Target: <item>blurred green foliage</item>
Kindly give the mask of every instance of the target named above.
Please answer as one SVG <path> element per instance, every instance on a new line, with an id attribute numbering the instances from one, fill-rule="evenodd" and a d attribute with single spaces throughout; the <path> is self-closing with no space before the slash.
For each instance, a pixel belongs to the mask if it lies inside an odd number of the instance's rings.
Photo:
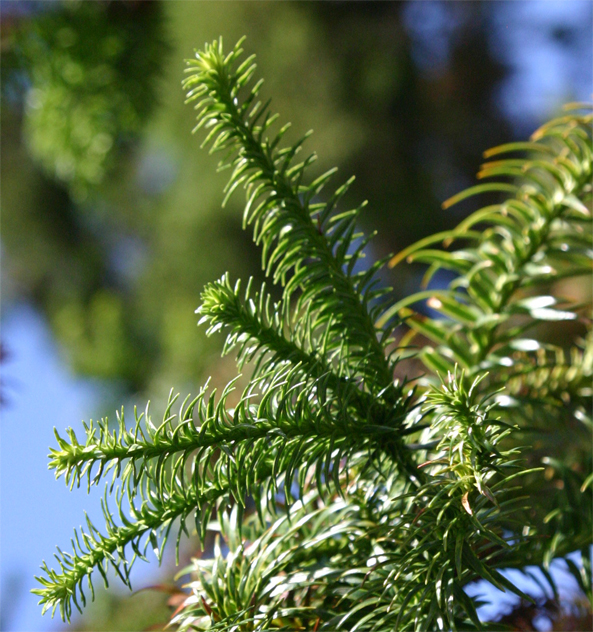
<path id="1" fill-rule="evenodd" d="M 59 10 L 45 10 L 40 17 L 29 22 L 16 39 L 14 46 L 27 69 L 31 85 L 26 98 L 25 135 L 31 154 L 50 175 L 65 183 L 76 199 L 84 199 L 89 187 L 100 183 L 114 160 L 119 145 L 139 131 L 155 107 L 155 81 L 160 73 L 166 54 L 162 8 L 159 3 L 112 2 L 106 5 L 98 2 L 82 2 L 78 0 L 65 3 Z"/>
<path id="2" fill-rule="evenodd" d="M 163 630 L 170 616 L 170 610 L 167 605 L 167 595 L 153 590 L 147 590 L 137 591 L 132 594 L 114 590 L 100 589 L 97 593 L 97 601 L 90 604 L 88 610 L 81 619 L 67 629 L 82 632 L 112 631 L 117 632 L 135 632 L 141 630 Z"/>

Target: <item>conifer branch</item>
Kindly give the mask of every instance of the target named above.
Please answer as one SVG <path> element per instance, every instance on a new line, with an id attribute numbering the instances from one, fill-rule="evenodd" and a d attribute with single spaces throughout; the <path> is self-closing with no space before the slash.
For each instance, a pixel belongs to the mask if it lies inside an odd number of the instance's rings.
<path id="1" fill-rule="evenodd" d="M 141 538 L 148 533 L 154 548 L 163 548 L 175 518 L 181 517 L 182 525 L 191 512 L 196 511 L 196 530 L 203 537 L 210 514 L 232 502 L 244 507 L 246 497 L 253 497 L 259 506 L 271 502 L 275 494 L 283 493 L 287 502 L 291 503 L 294 478 L 302 495 L 308 474 L 314 476 L 320 493 L 342 492 L 339 477 L 346 463 L 348 468 L 355 467 L 398 438 L 397 429 L 358 421 L 347 414 L 347 398 L 340 390 L 329 395 L 324 375 L 306 385 L 297 368 L 276 371 L 273 377 L 263 376 L 250 385 L 231 411 L 225 403 L 232 390 L 232 382 L 217 400 L 204 389 L 191 403 L 187 397 L 180 407 L 179 425 L 175 426 L 171 408 L 178 397 L 170 397 L 162 424 L 156 427 L 148 414 L 136 416 L 134 430 L 126 430 L 124 414 L 119 415 L 119 432 L 110 432 L 107 420 L 86 426 L 87 438 L 84 446 L 79 443 L 73 429 L 68 430 L 69 443 L 56 434 L 60 450 L 52 449 L 50 467 L 70 485 L 79 484 L 85 476 L 89 487 L 113 471 L 112 488 L 118 478 L 122 484 L 116 500 L 123 527 L 116 526 L 105 500 L 104 511 L 109 536 L 103 537 L 89 522 L 89 534 L 80 531 L 86 550 L 73 542 L 73 554 L 59 553 L 61 573 L 42 567 L 48 578 L 39 579 L 45 588 L 35 589 L 49 609 L 60 605 L 62 616 L 69 620 L 71 613 L 70 599 L 77 605 L 76 590 L 81 591 L 81 582 L 94 569 L 109 560 L 125 583 L 129 584 L 129 566 L 123 550 L 130 543 L 138 557 Z M 253 404 L 255 384 L 267 382 L 261 403 Z M 131 520 L 124 517 L 122 505 L 125 496 L 129 501 Z M 133 505 L 139 488 L 144 502 L 139 510 Z M 165 533 L 163 538 L 156 538 L 159 527 Z"/>
<path id="2" fill-rule="evenodd" d="M 313 629 L 321 617 L 326 618 L 339 596 L 332 590 L 331 579 L 339 574 L 338 567 L 332 571 L 324 565 L 347 559 L 353 553 L 352 540 L 365 534 L 358 507 L 344 500 L 333 500 L 322 504 L 316 492 L 310 492 L 292 507 L 290 521 L 286 515 L 270 515 L 270 525 L 262 533 L 252 519 L 247 518 L 240 536 L 237 511 L 221 515 L 220 521 L 211 525 L 229 543 L 230 553 L 223 558 L 218 547 L 214 559 L 193 559 L 191 570 L 196 579 L 190 583 L 191 593 L 187 600 L 183 614 L 173 618 L 172 623 L 179 625 L 180 632 L 192 627 L 223 630 L 233 626 L 252 630 Z"/>
<path id="3" fill-rule="evenodd" d="M 375 630 L 413 630 L 456 629 L 462 625 L 471 629 L 489 629 L 478 618 L 474 602 L 464 593 L 463 586 L 479 578 L 486 580 L 503 590 L 508 589 L 520 596 L 529 599 L 495 569 L 505 566 L 523 545 L 526 538 L 518 537 L 512 543 L 504 537 L 503 525 L 512 523 L 512 515 L 526 501 L 509 496 L 513 479 L 528 472 L 519 469 L 516 449 L 500 449 L 501 442 L 513 430 L 494 415 L 494 404 L 478 395 L 478 378 L 467 388 L 462 374 L 451 375 L 440 388 L 431 389 L 425 405 L 426 411 L 434 414 L 429 435 L 439 437 L 438 444 L 431 456 L 422 466 L 427 472 L 425 483 L 416 492 L 387 497 L 377 512 L 375 527 L 367 530 L 366 536 L 381 541 L 381 550 L 370 571 L 368 567 L 349 574 L 351 586 L 344 597 L 353 605 L 331 622 L 339 629 L 368 631 Z"/>
<path id="4" fill-rule="evenodd" d="M 177 416 L 170 413 L 177 396 L 171 394 L 163 422 L 156 428 L 148 412 L 136 416 L 133 431 L 126 428 L 124 414 L 119 415 L 119 430 L 111 432 L 107 419 L 85 425 L 87 435 L 85 445 L 80 444 L 73 429 L 68 430 L 69 443 L 56 432 L 59 449 L 50 449 L 50 469 L 55 469 L 56 479 L 63 475 L 70 486 L 77 485 L 86 477 L 89 489 L 112 471 L 112 486 L 117 479 L 126 482 L 131 479 L 134 485 L 149 472 L 149 478 L 160 486 L 167 475 L 171 459 L 177 459 L 172 471 L 180 472 L 188 461 L 196 457 L 206 470 L 210 467 L 210 458 L 224 446 L 233 449 L 263 441 L 271 447 L 274 442 L 281 448 L 306 442 L 313 437 L 326 437 L 337 448 L 340 443 L 363 449 L 366 441 L 380 448 L 399 439 L 398 426 L 379 425 L 349 414 L 348 398 L 352 392 L 347 383 L 343 389 L 327 385 L 335 381 L 326 374 L 308 382 L 304 380 L 298 366 L 276 371 L 273 376 L 263 376 L 249 385 L 234 408 L 229 410 L 226 401 L 233 389 L 233 381 L 228 385 L 216 402 L 216 390 L 209 393 L 205 389 L 186 407 L 189 397 L 181 405 L 178 426 L 173 423 Z M 300 456 L 306 461 L 308 456 L 304 453 Z M 263 387 L 258 394 L 256 386 Z M 194 477 L 197 471 L 193 465 Z"/>
<path id="5" fill-rule="evenodd" d="M 404 419 L 401 410 L 408 410 L 412 392 L 394 409 L 381 399 L 383 394 L 373 396 L 366 391 L 364 381 L 360 378 L 355 381 L 342 377 L 338 367 L 343 363 L 344 342 L 332 340 L 327 337 L 328 328 L 321 337 L 312 332 L 321 327 L 308 313 L 289 315 L 284 303 L 273 303 L 264 285 L 259 292 L 251 293 L 251 280 L 242 297 L 239 281 L 232 287 L 226 274 L 221 280 L 207 285 L 202 295 L 202 303 L 197 312 L 201 316 L 200 323 L 208 323 L 207 335 L 211 335 L 222 329 L 228 331 L 223 354 L 235 349 L 239 368 L 246 362 L 256 360 L 253 377 L 272 370 L 279 364 L 287 363 L 292 367 L 298 367 L 306 379 L 324 379 L 329 389 L 347 394 L 346 401 L 350 402 L 360 419 L 378 425 L 394 426 L 398 420 L 401 427 Z"/>
<path id="6" fill-rule="evenodd" d="M 526 335 L 538 322 L 586 322 L 584 307 L 550 295 L 548 282 L 591 271 L 592 115 L 571 113 L 541 128 L 529 142 L 503 145 L 485 156 L 528 151 L 530 158 L 491 161 L 478 177 L 508 176 L 514 181 L 481 183 L 450 199 L 445 206 L 483 192 L 504 191 L 508 199 L 475 212 L 456 229 L 423 240 L 393 258 L 429 263 L 426 282 L 442 267 L 458 274 L 446 290 L 427 289 L 386 308 L 377 300 L 387 291 L 376 283 L 381 260 L 358 272 L 368 239 L 356 233 L 357 210 L 337 211 L 351 179 L 324 202 L 317 199 L 333 172 L 303 184 L 313 157 L 294 163 L 306 137 L 288 147 L 279 146 L 288 126 L 271 133 L 276 116 L 257 101 L 261 82 L 250 85 L 255 71 L 252 57 L 242 61 L 240 43 L 226 57 L 217 41 L 189 61 L 188 101 L 197 101 L 198 126 L 209 130 L 204 144 L 227 154 L 220 166 L 233 169 L 226 196 L 242 185 L 248 194 L 244 222 L 253 225 L 267 275 L 284 286 L 282 300 L 274 304 L 264 285 L 259 291 L 231 284 L 227 276 L 205 288 L 198 311 L 210 334 L 226 331 L 225 352 L 236 351 L 239 369 L 253 361 L 254 375 L 234 406 L 229 405 L 235 379 L 218 395 L 206 385 L 195 399 L 184 399 L 177 416 L 171 411 L 177 397 L 170 397 L 161 425 L 154 425 L 147 408 L 128 430 L 122 410 L 117 430 L 111 431 L 106 420 L 86 425 L 83 443 L 70 428 L 50 454 L 50 467 L 70 485 L 94 485 L 111 475 L 103 506 L 106 536 L 87 521 L 88 531 L 76 531 L 71 554 L 59 551 L 57 572 L 45 564 L 37 593 L 45 610 L 59 608 L 65 620 L 86 598 L 81 587 L 96 566 L 106 582 L 106 568 L 111 564 L 127 586 L 135 558 L 145 559 L 149 545 L 159 558 L 176 521 L 177 547 L 191 515 L 200 539 L 211 528 L 219 531 L 230 553 L 217 545 L 212 559 L 193 561 L 191 593 L 173 622 L 182 630 L 293 630 L 379 632 L 457 629 L 492 630 L 477 617 L 478 600 L 464 592 L 468 583 L 481 579 L 526 598 L 499 570 L 537 564 L 556 590 L 547 568 L 554 557 L 567 555 L 573 545 L 584 551 L 582 568 L 574 575 L 589 596 L 592 582 L 582 572 L 591 561 L 591 502 L 581 500 L 593 482 L 589 460 L 574 470 L 548 454 L 542 463 L 562 484 L 557 486 L 559 512 L 528 514 L 530 484 L 540 476 L 539 463 L 526 463 L 518 446 L 519 421 L 540 409 L 558 421 L 561 401 L 590 430 L 591 333 L 582 347 L 568 352 Z M 423 334 L 436 345 L 418 352 L 428 368 L 448 377 L 444 382 L 430 375 L 404 396 L 406 380 L 394 381 L 398 350 L 390 335 L 403 316 L 414 334 Z M 425 299 L 443 318 L 426 318 L 414 313 L 410 307 Z M 464 239 L 467 245 L 449 252 L 432 247 Z M 115 515 L 106 502 L 115 485 Z M 520 412 L 512 408 L 518 400 L 528 403 Z"/>
<path id="7" fill-rule="evenodd" d="M 359 209 L 338 214 L 334 213 L 335 206 L 345 193 L 351 182 L 339 188 L 327 203 L 314 203 L 313 199 L 319 194 L 335 170 L 326 173 L 309 185 L 302 185 L 305 170 L 314 160 L 314 155 L 297 164 L 292 163 L 307 135 L 292 146 L 279 149 L 279 143 L 289 126 L 285 126 L 271 139 L 266 136 L 276 118 L 257 99 L 262 82 L 247 90 L 255 70 L 252 56 L 236 66 L 242 52 L 239 43 L 225 58 L 221 42 L 215 42 L 188 62 L 190 75 L 184 82 L 189 101 L 197 101 L 198 128 L 205 127 L 210 129 L 204 145 L 211 143 L 212 151 L 225 151 L 227 156 L 220 165 L 234 168 L 227 189 L 227 198 L 240 184 L 246 187 L 248 200 L 244 218 L 245 224 L 254 224 L 255 241 L 262 246 L 263 266 L 267 273 L 284 286 L 284 301 L 289 305 L 291 296 L 299 289 L 297 310 L 308 313 L 328 329 L 327 337 L 337 338 L 336 345 L 343 344 L 352 361 L 352 371 L 363 372 L 367 386 L 375 391 L 391 388 L 392 368 L 386 359 L 384 342 L 379 341 L 378 332 L 369 312 L 370 303 L 385 292 L 376 288 L 374 276 L 381 262 L 372 265 L 368 271 L 353 272 L 368 240 L 357 233 L 355 224 Z"/>
<path id="8" fill-rule="evenodd" d="M 517 354 L 514 366 L 500 372 L 499 382 L 506 384 L 507 392 L 521 401 L 544 402 L 554 405 L 563 406 L 570 404 L 574 407 L 585 407 L 591 397 L 593 373 L 593 336 L 590 332 L 583 346 L 575 346 L 567 351 L 558 347 L 541 348 L 534 354 Z"/>
<path id="9" fill-rule="evenodd" d="M 409 247 L 391 260 L 392 266 L 404 259 L 431 264 L 423 280 L 426 285 L 439 268 L 451 269 L 459 275 L 446 290 L 421 292 L 391 307 L 382 319 L 399 312 L 406 316 L 411 327 L 438 345 L 436 350 L 425 349 L 421 356 L 430 368 L 442 371 L 452 370 L 455 363 L 471 371 L 490 370 L 511 361 L 504 353 L 520 349 L 521 342 L 517 340 L 524 330 L 509 328 L 508 324 L 516 314 L 528 315 L 533 322 L 578 319 L 578 306 L 556 310 L 557 299 L 550 296 L 523 297 L 517 290 L 534 288 L 558 279 L 591 273 L 591 184 L 593 157 L 591 143 L 593 114 L 570 113 L 545 125 L 533 135 L 531 143 L 510 143 L 485 152 L 485 157 L 526 150 L 535 154 L 534 158 L 497 160 L 483 165 L 478 178 L 507 176 L 517 180 L 508 190 L 516 194 L 501 203 L 485 207 L 475 212 L 455 229 Z M 430 307 L 441 313 L 445 320 L 430 319 L 412 315 L 407 306 L 427 298 Z M 442 205 L 446 208 L 460 201 L 488 190 L 489 185 L 477 185 L 451 198 Z M 440 242 L 447 246 L 459 239 L 469 240 L 472 245 L 452 252 L 426 249 L 426 245 Z M 481 232 L 471 230 L 477 225 L 485 227 Z"/>
<path id="10" fill-rule="evenodd" d="M 152 490 L 149 479 L 144 479 L 133 489 L 127 488 L 130 518 L 125 517 L 122 505 L 124 494 L 123 488 L 116 496 L 120 518 L 123 524 L 117 526 L 105 499 L 102 505 L 108 535 L 102 535 L 86 516 L 88 531 L 76 530 L 72 541 L 72 554 L 59 550 L 55 556 L 61 571 L 50 569 L 44 561 L 42 568 L 46 576 L 36 578 L 44 587 L 31 590 L 41 597 L 42 613 L 52 608 L 52 617 L 58 605 L 63 621 L 69 621 L 72 613 L 72 603 L 81 612 L 79 601 L 86 606 L 86 598 L 83 587 L 85 577 L 93 598 L 94 592 L 91 576 L 93 569 L 98 569 L 107 587 L 108 583 L 106 574 L 107 566 L 111 566 L 126 586 L 130 587 L 130 571 L 136 558 L 146 559 L 147 548 L 151 546 L 160 562 L 164 545 L 175 520 L 180 519 L 184 531 L 186 518 L 195 511 L 197 528 L 203 520 L 202 511 L 207 518 L 210 508 L 226 491 L 211 485 L 209 489 L 200 493 L 193 487 L 184 487 L 179 480 L 174 480 L 165 493 Z M 134 554 L 131 559 L 127 558 L 124 550 L 130 544 Z M 134 503 L 137 493 L 142 497 L 141 507 L 137 507 Z"/>

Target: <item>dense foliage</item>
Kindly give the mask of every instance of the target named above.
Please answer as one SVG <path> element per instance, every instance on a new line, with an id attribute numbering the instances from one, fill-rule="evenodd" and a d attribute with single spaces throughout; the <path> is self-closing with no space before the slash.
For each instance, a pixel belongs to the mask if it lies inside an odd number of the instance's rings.
<path id="1" fill-rule="evenodd" d="M 68 3 L 59 11 L 47 11 L 27 28 L 19 32 L 13 47 L 16 55 L 30 72 L 31 86 L 26 103 L 25 132 L 30 151 L 48 173 L 67 184 L 75 197 L 85 199 L 90 189 L 102 181 L 107 170 L 113 168 L 115 148 L 136 135 L 156 104 L 156 79 L 162 70 L 167 47 L 164 41 L 162 10 L 158 3 L 135 6 L 131 3 L 119 2 L 103 6 L 98 3 Z"/>
<path id="2" fill-rule="evenodd" d="M 85 586 L 97 568 L 105 580 L 110 565 L 128 585 L 131 563 L 152 548 L 159 559 L 170 533 L 180 536 L 193 523 L 202 542 L 210 530 L 219 534 L 212 557 L 193 561 L 191 593 L 173 620 L 181 629 L 234 629 L 381 630 L 486 629 L 475 614 L 479 602 L 463 589 L 480 578 L 529 600 L 500 570 L 538 566 L 555 592 L 549 562 L 579 549 L 582 566 L 569 563 L 585 595 L 591 600 L 590 400 L 593 353 L 588 307 L 556 294 L 557 281 L 591 274 L 591 116 L 578 105 L 537 131 L 531 141 L 496 147 L 486 157 L 527 152 L 527 156 L 487 162 L 478 177 L 510 176 L 510 181 L 482 183 L 449 200 L 447 205 L 482 192 L 503 191 L 505 200 L 477 211 L 456 229 L 420 242 L 391 260 L 392 266 L 403 258 L 429 264 L 426 283 L 444 267 L 455 273 L 447 289 L 429 289 L 393 304 L 378 274 L 388 260 L 365 263 L 370 241 L 356 230 L 360 208 L 345 212 L 339 205 L 352 180 L 325 195 L 333 169 L 308 183 L 307 172 L 316 156 L 296 160 L 305 138 L 283 147 L 287 125 L 274 132 L 276 117 L 261 100 L 252 57 L 242 60 L 239 44 L 227 55 L 216 41 L 190 61 L 185 86 L 212 151 L 224 152 L 221 166 L 232 170 L 225 200 L 240 186 L 246 189 L 245 225 L 252 225 L 267 277 L 283 291 L 276 302 L 266 289 L 232 283 L 227 276 L 205 287 L 198 312 L 210 335 L 222 329 L 227 335 L 225 351 L 236 351 L 239 366 L 251 370 L 251 381 L 237 393 L 234 380 L 218 393 L 206 385 L 195 399 L 171 397 L 161 423 L 153 423 L 149 407 L 128 427 L 122 411 L 115 433 L 105 421 L 88 423 L 82 443 L 71 429 L 51 452 L 50 467 L 70 485 L 95 485 L 111 474 L 104 504 L 106 534 L 91 525 L 75 533 L 72 553 L 59 551 L 57 571 L 45 566 L 38 593 L 45 610 L 59 608 L 64 619 L 86 602 Z M 555 439 L 567 426 L 579 438 L 580 452 Z M 560 344 L 550 342 L 549 322 L 563 326 L 564 338 Z M 409 308 L 424 301 L 439 315 L 426 316 Z M 106 498 L 115 490 L 116 512 L 110 509 Z"/>

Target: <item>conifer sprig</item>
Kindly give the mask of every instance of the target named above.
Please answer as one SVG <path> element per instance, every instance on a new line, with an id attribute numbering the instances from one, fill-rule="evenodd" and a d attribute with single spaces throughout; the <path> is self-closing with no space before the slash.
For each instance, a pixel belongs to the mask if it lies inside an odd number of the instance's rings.
<path id="1" fill-rule="evenodd" d="M 392 630 L 477 629 L 489 629 L 477 618 L 475 602 L 465 594 L 463 587 L 478 578 L 487 580 L 502 590 L 509 590 L 526 599 L 524 594 L 495 569 L 503 567 L 520 549 L 525 539 L 519 535 L 512 543 L 504 536 L 503 527 L 513 523 L 512 514 L 524 505 L 525 499 L 512 496 L 515 477 L 529 473 L 519 468 L 518 451 L 514 448 L 502 448 L 501 444 L 513 429 L 495 415 L 495 403 L 482 397 L 478 391 L 479 377 L 468 386 L 462 374 L 454 374 L 439 387 L 431 389 L 424 404 L 426 414 L 434 413 L 433 422 L 424 439 L 439 438 L 430 459 L 420 465 L 426 473 L 424 484 L 412 493 L 387 494 L 376 510 L 376 526 L 367 530 L 366 536 L 381 541 L 381 555 L 377 557 L 371 571 L 366 567 L 349 573 L 350 587 L 345 596 L 351 604 L 335 622 L 337 629 L 366 631 L 377 630 Z"/>
<path id="2" fill-rule="evenodd" d="M 430 264 L 424 279 L 426 285 L 440 268 L 450 269 L 458 275 L 447 290 L 429 290 L 410 296 L 391 307 L 382 318 L 404 312 L 413 330 L 427 337 L 437 345 L 435 349 L 425 348 L 420 356 L 432 370 L 452 371 L 455 363 L 474 373 L 513 364 L 513 351 L 537 350 L 541 345 L 530 339 L 522 340 L 525 331 L 536 323 L 578 319 L 582 306 L 565 305 L 559 308 L 559 298 L 536 294 L 538 288 L 562 278 L 590 274 L 592 269 L 591 190 L 593 155 L 591 144 L 593 114 L 576 112 L 551 121 L 534 133 L 530 143 L 509 143 L 484 152 L 487 158 L 509 153 L 528 152 L 529 158 L 498 160 L 484 164 L 478 175 L 480 179 L 504 176 L 511 178 L 513 183 L 492 183 L 476 185 L 444 202 L 445 208 L 473 196 L 496 189 L 514 194 L 501 203 L 485 207 L 475 212 L 454 229 L 426 239 L 404 250 L 391 260 L 392 267 L 404 259 Z M 431 319 L 412 315 L 406 307 L 424 299 L 445 319 Z M 451 251 L 428 249 L 429 245 L 441 243 L 448 246 L 460 239 L 469 241 L 471 245 Z M 528 323 L 516 324 L 518 314 L 528 318 Z"/>
<path id="3" fill-rule="evenodd" d="M 580 345 L 573 346 L 567 351 L 558 347 L 547 349 L 543 346 L 534 354 L 523 354 L 517 357 L 514 366 L 508 368 L 501 378 L 506 384 L 508 392 L 514 397 L 553 404 L 571 405 L 575 409 L 585 410 L 592 394 L 593 368 L 593 335 L 590 331 L 585 341 Z"/>
<path id="4" fill-rule="evenodd" d="M 250 384 L 232 409 L 228 407 L 227 400 L 233 389 L 232 381 L 217 399 L 216 392 L 204 390 L 186 406 L 189 396 L 181 406 L 178 425 L 170 409 L 178 396 L 170 396 L 163 421 L 158 427 L 153 424 L 149 412 L 137 415 L 133 430 L 126 429 L 124 414 L 119 415 L 119 431 L 111 431 L 107 419 L 86 425 L 86 443 L 80 444 L 72 428 L 67 431 L 69 442 L 56 433 L 59 449 L 51 449 L 49 468 L 55 470 L 56 479 L 63 475 L 70 486 L 79 485 L 85 477 L 89 488 L 112 472 L 112 486 L 118 479 L 125 483 L 130 479 L 134 485 L 147 476 L 160 487 L 166 484 L 171 475 L 183 472 L 187 462 L 193 462 L 192 469 L 195 483 L 201 466 L 206 471 L 210 467 L 210 459 L 219 449 L 239 447 L 263 441 L 270 445 L 276 441 L 280 450 L 287 450 L 289 445 L 305 445 L 313 437 L 325 437 L 334 443 L 337 451 L 339 442 L 363 449 L 367 440 L 369 449 L 378 449 L 399 438 L 398 425 L 377 425 L 349 413 L 350 385 L 346 383 L 342 390 L 327 373 L 308 382 L 304 380 L 297 364 L 296 368 L 286 367 L 270 375 L 262 376 Z M 334 455 L 330 458 L 339 462 L 343 454 Z M 307 462 L 306 450 L 301 450 L 301 458 Z M 235 499 L 241 503 L 241 494 Z"/>
<path id="5" fill-rule="evenodd" d="M 344 341 L 328 338 L 329 326 L 323 336 L 316 335 L 321 326 L 311 314 L 289 313 L 284 302 L 273 303 L 263 284 L 259 292 L 251 292 L 251 279 L 243 294 L 239 280 L 233 287 L 226 274 L 221 280 L 207 285 L 202 294 L 202 303 L 197 312 L 201 317 L 199 322 L 208 324 L 207 334 L 212 335 L 220 331 L 227 333 L 223 354 L 235 350 L 239 369 L 248 361 L 254 361 L 253 378 L 286 364 L 294 368 L 298 368 L 304 379 L 323 379 L 329 389 L 342 392 L 342 406 L 349 402 L 359 418 L 371 424 L 390 426 L 402 423 L 402 409 L 408 411 L 413 394 L 409 393 L 396 408 L 386 407 L 379 401 L 384 393 L 372 395 L 365 390 L 362 376 L 352 380 L 345 377 L 339 367 L 343 363 Z"/>
<path id="6" fill-rule="evenodd" d="M 31 591 L 41 597 L 39 604 L 43 605 L 42 614 L 51 608 L 53 616 L 58 605 L 63 621 L 70 620 L 73 604 L 80 612 L 86 601 L 83 584 L 86 578 L 93 600 L 94 592 L 91 574 L 97 568 L 108 587 L 107 568 L 112 567 L 125 585 L 131 588 L 130 571 L 136 558 L 145 559 L 149 545 L 160 561 L 163 547 L 176 520 L 181 520 L 181 529 L 186 530 L 185 521 L 194 512 L 198 529 L 203 520 L 202 515 L 208 515 L 208 510 L 226 491 L 213 484 L 200 494 L 196 488 L 183 486 L 180 479 L 174 479 L 165 491 L 158 492 L 151 487 L 150 480 L 146 478 L 133 487 L 120 488 L 115 496 L 121 525 L 117 524 L 105 498 L 102 505 L 106 526 L 107 535 L 103 535 L 86 516 L 87 529 L 75 530 L 70 554 L 59 549 L 55 557 L 60 567 L 59 571 L 51 570 L 44 561 L 42 567 L 45 576 L 35 578 L 42 586 Z M 125 515 L 123 504 L 125 495 L 128 499 L 129 517 Z M 130 558 L 124 549 L 130 545 L 134 555 Z M 139 507 L 135 502 L 139 496 L 142 502 Z"/>
<path id="7" fill-rule="evenodd" d="M 308 134 L 292 146 L 280 148 L 280 144 L 288 125 L 273 134 L 271 128 L 277 117 L 257 100 L 262 82 L 249 86 L 256 69 L 252 56 L 239 63 L 242 50 L 239 42 L 232 52 L 224 56 L 221 42 L 215 42 L 187 63 L 190 75 L 184 82 L 189 102 L 197 101 L 198 123 L 196 129 L 205 127 L 210 130 L 203 145 L 211 144 L 211 151 L 223 151 L 226 155 L 220 166 L 233 168 L 227 191 L 227 197 L 241 184 L 247 189 L 244 224 L 253 224 L 256 242 L 262 246 L 263 267 L 275 282 L 281 282 L 284 290 L 283 300 L 287 305 L 296 293 L 296 311 L 307 313 L 324 331 L 324 337 L 335 339 L 335 347 L 344 347 L 344 354 L 350 359 L 348 376 L 364 374 L 365 388 L 377 392 L 392 387 L 392 368 L 385 354 L 388 337 L 376 328 L 374 322 L 379 310 L 371 303 L 386 292 L 378 288 L 375 274 L 383 262 L 373 263 L 367 271 L 354 271 L 368 240 L 356 231 L 356 218 L 361 208 L 337 214 L 334 210 L 353 180 L 337 189 L 327 202 L 315 201 L 336 169 L 327 172 L 308 185 L 303 184 L 306 169 L 315 159 L 314 155 L 295 165 L 294 160 Z"/>
<path id="8" fill-rule="evenodd" d="M 305 381 L 298 365 L 261 376 L 252 382 L 232 410 L 226 403 L 234 385 L 228 385 L 219 398 L 205 389 L 193 400 L 186 398 L 181 405 L 177 425 L 171 408 L 178 397 L 171 396 L 161 425 L 153 424 L 148 408 L 144 414 L 137 415 L 133 429 L 126 429 L 124 412 L 119 416 L 119 431 L 111 431 L 106 420 L 86 425 L 86 443 L 80 444 L 72 428 L 67 431 L 69 442 L 56 433 L 59 449 L 51 449 L 50 467 L 72 487 L 86 478 L 88 487 L 112 474 L 111 490 L 118 479 L 121 485 L 115 499 L 122 526 L 116 524 L 105 500 L 104 509 L 108 535 L 104 536 L 90 524 L 88 533 L 80 531 L 81 549 L 78 534 L 71 553 L 61 553 L 57 557 L 61 572 L 42 567 L 48 578 L 39 578 L 44 587 L 36 590 L 46 607 L 54 609 L 59 604 L 62 617 L 69 620 L 73 604 L 78 607 L 77 594 L 84 604 L 83 581 L 96 566 L 104 576 L 105 563 L 111 563 L 128 586 L 129 570 L 136 556 L 140 556 L 141 541 L 147 535 L 154 550 L 162 550 L 176 518 L 182 523 L 177 529 L 177 548 L 187 518 L 194 512 L 197 533 L 203 538 L 212 511 L 221 511 L 234 503 L 243 509 L 247 498 L 252 497 L 259 508 L 266 507 L 280 493 L 290 505 L 297 487 L 299 497 L 303 494 L 309 476 L 315 480 L 318 492 L 323 495 L 342 493 L 340 476 L 344 470 L 366 466 L 390 445 L 399 445 L 398 426 L 373 425 L 348 413 L 349 384 L 344 384 L 344 392 L 334 384 L 328 389 L 328 375 Z M 133 548 L 134 556 L 130 562 L 124 551 L 127 544 Z M 127 497 L 131 519 L 125 517 L 124 502 Z M 140 494 L 143 501 L 138 509 L 134 503 Z"/>
<path id="9" fill-rule="evenodd" d="M 173 618 L 180 631 L 192 629 L 224 630 L 233 624 L 237 629 L 262 630 L 314 629 L 321 620 L 331 616 L 340 594 L 332 588 L 332 583 L 340 574 L 338 561 L 345 562 L 353 553 L 353 541 L 364 536 L 364 524 L 361 520 L 359 507 L 342 499 L 335 499 L 321 503 L 318 495 L 312 490 L 292 507 L 290 518 L 285 514 L 270 514 L 268 527 L 262 532 L 252 518 L 247 519 L 240 533 L 237 511 L 224 514 L 210 528 L 219 532 L 229 547 L 229 555 L 222 556 L 218 545 L 214 559 L 194 559 L 185 572 L 192 572 L 196 579 L 189 584 L 191 590 L 183 614 Z"/>

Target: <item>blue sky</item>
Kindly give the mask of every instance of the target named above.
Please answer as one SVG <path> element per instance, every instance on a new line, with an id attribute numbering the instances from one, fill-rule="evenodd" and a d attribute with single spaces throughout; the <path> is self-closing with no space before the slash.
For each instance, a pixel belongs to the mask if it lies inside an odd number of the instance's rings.
<path id="1" fill-rule="evenodd" d="M 82 419 L 87 420 L 100 406 L 100 386 L 73 376 L 62 361 L 57 347 L 42 317 L 27 304 L 16 304 L 5 310 L 2 327 L 2 339 L 7 342 L 10 354 L 2 371 L 3 391 L 7 401 L 2 410 L 0 450 L 0 554 L 2 609 L 0 629 L 4 632 L 39 632 L 63 627 L 58 614 L 53 622 L 48 613 L 42 618 L 37 596 L 28 591 L 35 586 L 34 575 L 39 575 L 39 565 L 44 558 L 51 568 L 56 544 L 68 551 L 73 527 L 81 524 L 86 510 L 93 521 L 101 530 L 104 521 L 99 508 L 103 487 L 93 489 L 89 496 L 83 488 L 70 492 L 62 479 L 58 482 L 47 468 L 48 447 L 56 444 L 53 432 L 54 425 L 62 433 L 68 425 L 82 432 Z M 156 564 L 147 565 L 140 562 L 135 568 L 134 589 L 146 585 L 151 574 L 158 571 Z"/>

